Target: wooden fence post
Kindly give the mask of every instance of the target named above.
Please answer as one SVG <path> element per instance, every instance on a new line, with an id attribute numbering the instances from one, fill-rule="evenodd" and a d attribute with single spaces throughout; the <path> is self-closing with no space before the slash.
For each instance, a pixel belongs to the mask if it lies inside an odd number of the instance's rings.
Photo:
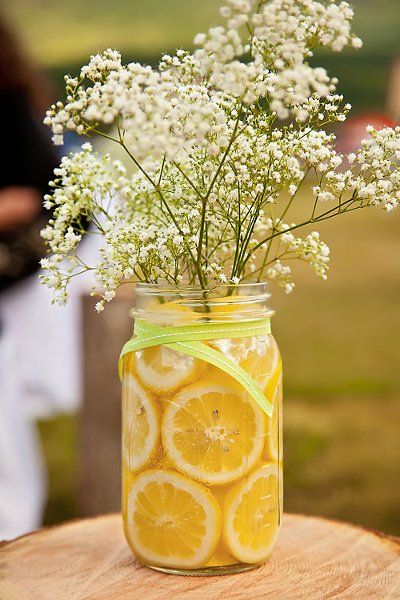
<path id="1" fill-rule="evenodd" d="M 122 345 L 132 334 L 133 322 L 128 313 L 133 305 L 133 294 L 117 297 L 110 303 L 102 314 L 98 315 L 94 309 L 95 300 L 89 296 L 82 297 L 83 357 L 83 402 L 81 414 L 79 466 L 80 488 L 79 496 L 80 514 L 89 515 L 119 510 L 120 506 L 120 474 L 121 418 L 120 401 L 121 393 L 117 370 L 117 361 Z"/>

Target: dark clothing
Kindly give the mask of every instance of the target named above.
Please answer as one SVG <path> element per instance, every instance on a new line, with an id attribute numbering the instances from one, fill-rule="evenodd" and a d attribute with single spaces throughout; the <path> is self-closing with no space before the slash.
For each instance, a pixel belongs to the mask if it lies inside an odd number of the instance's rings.
<path id="1" fill-rule="evenodd" d="M 36 188 L 42 196 L 48 191 L 48 182 L 53 176 L 53 170 L 57 165 L 57 157 L 50 140 L 47 130 L 33 115 L 28 99 L 22 91 L 10 91 L 0 90 L 0 112 L 2 124 L 1 129 L 2 137 L 0 167 L 0 189 L 12 186 L 24 186 Z M 44 254 L 44 246 L 38 233 L 49 217 L 49 212 L 42 207 L 41 211 L 32 223 L 13 233 L 0 234 L 0 292 L 9 287 L 14 283 L 35 272 L 39 266 L 38 262 Z"/>

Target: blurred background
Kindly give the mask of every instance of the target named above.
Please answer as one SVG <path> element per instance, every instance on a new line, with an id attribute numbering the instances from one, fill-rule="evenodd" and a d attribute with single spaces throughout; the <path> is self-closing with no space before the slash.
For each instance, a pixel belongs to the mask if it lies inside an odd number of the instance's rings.
<path id="1" fill-rule="evenodd" d="M 332 247 L 331 273 L 328 282 L 318 281 L 310 271 L 298 269 L 295 293 L 288 297 L 275 288 L 270 302 L 276 311 L 272 326 L 283 353 L 285 380 L 285 511 L 322 515 L 348 520 L 400 536 L 400 225 L 399 214 L 389 215 L 380 210 L 365 210 L 322 225 L 320 234 Z M 181 46 L 190 47 L 194 34 L 218 22 L 218 3 L 214 0 L 114 0 L 111 5 L 107 0 L 14 0 L 3 7 L 4 14 L 17 31 L 26 50 L 47 78 L 49 96 L 54 99 L 62 94 L 64 73 L 76 74 L 89 55 L 109 46 L 122 50 L 125 61 L 138 60 L 155 65 L 161 53 Z M 39 420 L 40 443 L 44 451 L 48 473 L 48 496 L 44 523 L 49 524 L 99 510 L 113 509 L 118 493 L 118 467 L 104 444 L 88 449 L 87 440 L 100 440 L 99 425 L 118 443 L 118 423 L 109 420 L 103 406 L 119 399 L 107 397 L 101 385 L 103 359 L 97 360 L 83 370 L 84 386 L 72 385 L 71 394 L 78 396 Z M 400 122 L 400 3 L 396 0 L 353 0 L 356 11 L 354 30 L 364 41 L 364 49 L 340 54 L 324 53 L 315 58 L 340 79 L 339 89 L 353 106 L 352 118 L 338 133 L 340 148 L 348 153 L 358 144 L 361 127 Z M 79 371 L 81 361 L 78 345 L 101 352 L 106 326 L 101 317 L 93 316 L 88 302 L 84 305 L 85 317 L 77 344 L 68 346 Z M 129 324 L 124 324 L 115 339 L 115 356 L 109 348 L 108 361 L 115 391 L 117 349 L 127 335 Z M 67 313 L 58 310 L 52 327 L 63 329 Z M 45 344 L 49 331 L 37 333 L 36 345 Z M 96 481 L 109 489 L 95 492 Z M 104 321 L 111 329 L 113 312 Z M 82 404 L 84 417 L 75 408 Z M 120 314 L 127 313 L 127 301 Z M 48 373 L 52 386 L 58 385 Z"/>

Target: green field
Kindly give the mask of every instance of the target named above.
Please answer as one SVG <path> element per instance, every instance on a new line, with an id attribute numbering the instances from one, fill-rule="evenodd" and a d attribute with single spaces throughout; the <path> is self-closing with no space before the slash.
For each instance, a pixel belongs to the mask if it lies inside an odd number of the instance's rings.
<path id="1" fill-rule="evenodd" d="M 333 516 L 400 534 L 400 489 L 398 483 L 400 468 L 400 309 L 400 214 L 388 215 L 377 209 L 352 214 L 320 227 L 324 237 L 332 246 L 332 270 L 328 283 L 319 282 L 306 268 L 299 270 L 296 293 L 288 297 L 275 289 L 271 302 L 277 313 L 272 326 L 282 348 L 285 372 L 285 500 L 286 510 Z M 7 8 L 37 60 L 48 70 L 59 86 L 65 71 L 75 72 L 90 54 L 108 46 L 121 48 L 126 58 L 155 63 L 161 52 L 190 44 L 194 34 L 218 19 L 218 2 L 186 0 L 116 0 L 111 4 L 103 0 L 14 0 Z M 390 62 L 399 49 L 400 4 L 399 0 L 357 0 L 354 4 L 359 11 L 354 28 L 366 42 L 363 50 L 342 55 L 325 55 L 322 60 L 341 80 L 342 88 L 357 110 L 381 109 L 384 105 Z M 49 501 L 46 522 L 56 522 L 79 514 L 76 501 L 78 456 L 76 442 L 79 421 L 74 417 L 62 417 L 40 425 L 50 473 Z"/>
<path id="2" fill-rule="evenodd" d="M 56 85 L 61 86 L 63 82 L 62 75 L 67 71 L 74 73 L 85 63 L 89 55 L 107 47 L 118 47 L 127 60 L 140 60 L 154 64 L 162 52 L 171 51 L 178 47 L 190 47 L 195 33 L 206 30 L 208 26 L 219 22 L 218 8 L 221 3 L 216 0 L 153 0 L 149 2 L 142 0 L 116 0 L 111 4 L 105 0 L 72 0 L 65 2 L 58 0 L 15 0 L 4 8 L 19 29 L 26 44 L 40 64 L 47 68 Z M 396 0 L 355 0 L 352 4 L 357 10 L 353 29 L 364 39 L 364 48 L 359 52 L 350 51 L 343 54 L 331 54 L 324 56 L 322 61 L 332 74 L 337 75 L 341 82 L 341 89 L 357 111 L 368 109 L 381 109 L 384 105 L 391 58 L 399 52 L 398 35 L 400 24 L 400 3 Z"/>
<path id="3" fill-rule="evenodd" d="M 180 46 L 189 47 L 196 32 L 207 30 L 208 26 L 220 22 L 218 7 L 224 3 L 217 0 L 154 0 L 147 2 L 140 0 L 114 0 L 111 6 L 107 0 L 70 0 L 66 3 L 59 0 L 15 0 L 8 4 L 7 10 L 26 37 L 27 44 L 31 47 L 37 59 L 44 64 L 53 66 L 81 60 L 90 54 L 108 46 L 121 48 L 125 53 L 151 57 Z M 378 7 L 376 0 L 354 0 L 351 4 L 357 9 L 353 29 L 364 38 L 366 53 L 398 52 L 398 28 L 400 20 L 400 6 L 397 0 L 381 0 Z"/>

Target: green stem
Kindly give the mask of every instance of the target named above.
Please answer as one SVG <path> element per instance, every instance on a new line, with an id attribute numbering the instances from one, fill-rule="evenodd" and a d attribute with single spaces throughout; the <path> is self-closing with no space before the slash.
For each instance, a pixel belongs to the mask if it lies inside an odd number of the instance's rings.
<path id="1" fill-rule="evenodd" d="M 202 209 L 201 213 L 200 226 L 197 257 L 198 269 L 201 269 L 201 263 L 203 248 L 203 242 L 206 218 L 206 212 L 208 199 L 217 180 L 227 157 L 236 138 L 236 134 L 240 123 L 241 112 L 239 110 L 238 114 L 231 137 L 216 171 L 209 186 L 207 193 L 202 199 Z"/>
<path id="2" fill-rule="evenodd" d="M 312 223 L 318 223 L 326 220 L 335 216 L 332 212 L 336 212 L 336 216 L 340 214 L 344 214 L 349 211 L 343 208 L 355 201 L 354 194 L 351 198 L 344 203 L 341 204 L 342 210 L 338 212 L 338 205 L 315 218 L 311 220 L 310 219 L 299 224 L 291 226 L 287 230 L 283 231 L 276 232 L 267 238 L 264 239 L 257 244 L 247 256 L 244 260 L 242 267 L 248 262 L 252 254 L 255 252 L 266 243 L 275 238 L 285 233 L 296 230 L 302 227 L 304 227 Z M 357 208 L 364 208 L 364 206 L 354 207 Z"/>
<path id="3" fill-rule="evenodd" d="M 153 178 L 149 175 L 130 151 L 124 143 L 120 133 L 120 138 L 119 143 L 117 139 L 117 141 L 125 151 L 137 167 L 151 184 L 153 186 L 172 221 L 176 227 L 181 236 L 185 239 L 185 236 L 178 223 L 163 193 L 159 184 L 153 180 Z M 196 269 L 199 282 L 202 288 L 206 290 L 206 283 L 202 271 L 197 262 L 189 245 L 186 245 L 187 249 L 190 256 L 195 265 L 197 264 L 197 268 Z"/>
<path id="4" fill-rule="evenodd" d="M 281 223 L 290 208 L 292 204 L 294 199 L 298 193 L 306 178 L 311 168 L 309 167 L 300 181 L 298 185 L 294 194 L 290 198 L 285 209 L 284 210 L 279 219 L 279 223 Z M 257 281 L 260 281 L 263 276 L 264 269 L 267 264 L 267 260 L 269 255 L 272 244 L 272 240 L 270 240 L 264 256 L 259 274 Z M 273 232 L 276 230 L 274 225 Z"/>

